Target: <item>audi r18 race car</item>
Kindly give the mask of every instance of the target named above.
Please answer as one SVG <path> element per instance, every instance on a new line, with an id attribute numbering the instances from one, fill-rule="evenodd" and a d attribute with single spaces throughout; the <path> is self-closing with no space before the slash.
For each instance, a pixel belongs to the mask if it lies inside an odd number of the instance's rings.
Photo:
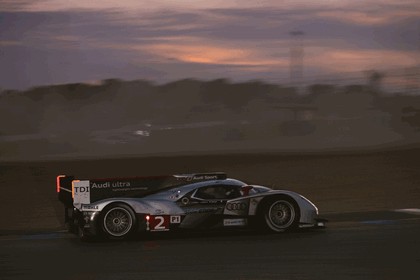
<path id="1" fill-rule="evenodd" d="M 104 236 L 111 239 L 122 239 L 133 235 L 148 232 L 171 231 L 186 229 L 209 229 L 251 227 L 265 229 L 275 232 L 281 232 L 302 227 L 324 227 L 326 220 L 320 219 L 317 207 L 305 197 L 295 192 L 284 190 L 274 190 L 267 187 L 256 185 L 250 185 L 235 179 L 227 178 L 226 173 L 217 173 L 186 174 L 155 177 L 121 178 L 76 180 L 72 176 L 58 175 L 57 180 L 57 191 L 59 200 L 64 203 L 64 211 L 65 222 L 71 231 L 77 231 L 82 240 L 95 236 Z"/>

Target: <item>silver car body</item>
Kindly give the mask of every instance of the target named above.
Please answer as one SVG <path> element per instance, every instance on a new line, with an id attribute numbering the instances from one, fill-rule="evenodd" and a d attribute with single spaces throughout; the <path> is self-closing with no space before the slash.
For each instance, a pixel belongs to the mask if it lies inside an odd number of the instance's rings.
<path id="1" fill-rule="evenodd" d="M 284 190 L 273 190 L 266 187 L 255 185 L 248 185 L 238 180 L 228 178 L 221 180 L 209 180 L 187 184 L 154 193 L 140 198 L 114 197 L 101 200 L 91 203 L 86 197 L 86 193 L 74 193 L 74 207 L 82 213 L 84 222 L 82 226 L 84 231 L 90 235 L 98 234 L 98 221 L 102 211 L 111 205 L 116 204 L 128 205 L 142 222 L 138 226 L 138 231 L 166 231 L 174 229 L 198 228 L 205 219 L 209 219 L 216 215 L 221 218 L 221 227 L 240 227 L 249 225 L 249 220 L 256 217 L 262 201 L 267 198 L 277 196 L 287 197 L 295 202 L 299 210 L 299 227 L 323 226 L 318 218 L 318 209 L 310 200 L 295 192 Z M 246 188 L 248 193 L 243 193 L 238 197 L 230 199 L 204 199 L 199 197 L 198 193 L 201 189 L 220 185 L 241 189 Z M 80 190 L 80 186 L 89 186 L 89 181 L 76 181 L 76 189 Z M 149 223 L 149 219 L 156 219 L 155 224 Z"/>

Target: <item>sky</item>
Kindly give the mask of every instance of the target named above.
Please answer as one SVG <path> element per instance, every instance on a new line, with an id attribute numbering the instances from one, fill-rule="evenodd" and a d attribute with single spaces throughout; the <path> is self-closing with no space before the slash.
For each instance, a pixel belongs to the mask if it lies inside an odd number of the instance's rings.
<path id="1" fill-rule="evenodd" d="M 34 86 L 82 82 L 94 83 L 104 79 L 115 78 L 126 80 L 145 79 L 159 83 L 188 78 L 207 80 L 223 78 L 235 81 L 260 80 L 275 83 L 284 83 L 290 81 L 290 50 L 302 47 L 303 79 L 315 79 L 319 77 L 335 77 L 363 71 L 397 69 L 420 65 L 420 2 L 416 0 L 320 0 L 316 1 L 300 0 L 157 0 L 153 1 L 133 0 L 0 0 L 0 89 L 26 89 Z M 300 35 L 291 36 L 293 31 L 301 31 Z"/>

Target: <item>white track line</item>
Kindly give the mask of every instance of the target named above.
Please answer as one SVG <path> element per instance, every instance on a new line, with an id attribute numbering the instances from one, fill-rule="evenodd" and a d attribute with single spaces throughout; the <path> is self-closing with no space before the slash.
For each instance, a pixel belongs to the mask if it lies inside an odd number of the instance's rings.
<path id="1" fill-rule="evenodd" d="M 420 215 L 420 209 L 416 208 L 407 208 L 405 209 L 397 209 L 393 211 L 398 212 L 405 213 L 409 214 Z"/>

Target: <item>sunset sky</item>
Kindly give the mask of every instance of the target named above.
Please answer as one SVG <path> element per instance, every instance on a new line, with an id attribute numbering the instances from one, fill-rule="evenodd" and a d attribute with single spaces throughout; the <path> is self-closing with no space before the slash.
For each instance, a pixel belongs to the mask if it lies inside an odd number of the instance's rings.
<path id="1" fill-rule="evenodd" d="M 297 42 L 289 33 L 297 30 L 305 32 L 301 39 L 304 47 L 304 78 L 336 76 L 340 73 L 354 72 L 374 69 L 379 70 L 403 68 L 420 65 L 420 2 L 416 0 L 351 0 L 282 0 L 211 0 L 163 0 L 153 1 L 131 0 L 71 0 L 0 0 L 0 89 L 25 89 L 31 86 L 80 82 L 93 82 L 107 78 L 134 79 L 148 79 L 159 83 L 186 78 L 210 79 L 225 78 L 238 81 L 258 79 L 276 83 L 287 81 L 289 75 L 290 47 Z"/>

